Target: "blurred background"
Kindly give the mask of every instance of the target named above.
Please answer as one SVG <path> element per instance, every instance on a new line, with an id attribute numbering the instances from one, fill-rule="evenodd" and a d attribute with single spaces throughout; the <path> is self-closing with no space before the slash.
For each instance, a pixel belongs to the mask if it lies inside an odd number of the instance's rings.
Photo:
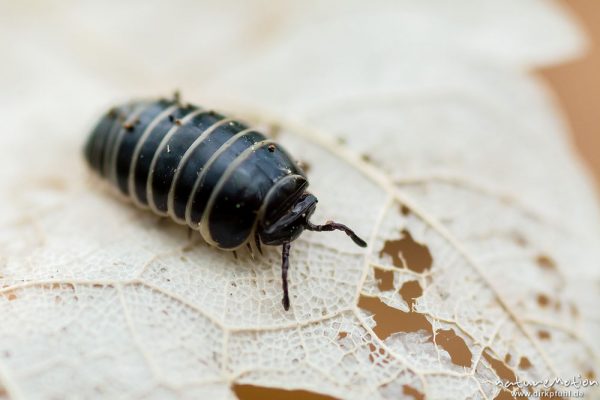
<path id="1" fill-rule="evenodd" d="M 600 1 L 594 0 L 561 0 L 562 5 L 569 9 L 580 22 L 589 39 L 589 48 L 585 56 L 564 64 L 542 69 L 539 71 L 540 75 L 550 83 L 570 124 L 576 145 L 595 175 L 597 186 L 600 185 L 600 47 Z"/>
<path id="2" fill-rule="evenodd" d="M 451 81 L 450 89 L 469 89 L 478 96 L 442 99 L 438 115 L 423 107 L 402 114 L 421 131 L 397 123 L 399 119 L 383 120 L 382 127 L 405 134 L 404 138 L 425 137 L 421 143 L 448 149 L 447 154 L 417 142 L 411 153 L 407 142 L 398 150 L 405 166 L 419 172 L 437 160 L 441 165 L 471 147 L 444 140 L 442 133 L 464 134 L 456 137 L 476 139 L 471 146 L 478 149 L 457 166 L 481 179 L 493 177 L 496 185 L 512 183 L 511 192 L 583 232 L 593 223 L 597 208 L 586 180 L 579 180 L 579 167 L 570 169 L 572 159 L 565 157 L 562 125 L 549 132 L 558 122 L 546 115 L 545 100 L 528 84 L 529 71 L 537 65 L 553 65 L 534 70 L 535 76 L 549 84 L 560 110 L 569 123 L 574 145 L 600 185 L 600 0 L 547 0 L 570 12 L 588 36 L 588 46 L 579 53 L 579 34 L 571 38 L 560 13 L 537 13 L 536 2 L 464 0 L 461 8 L 449 1 L 412 2 L 403 9 L 402 23 L 390 24 L 383 12 L 377 24 L 364 18 L 365 2 L 344 3 L 348 14 L 357 13 L 360 23 L 341 12 L 331 13 L 338 2 L 207 1 L 181 0 L 179 7 L 153 0 L 141 2 L 0 1 L 8 12 L 0 12 L 0 48 L 6 51 L 0 67 L 0 111 L 2 148 L 0 180 L 3 202 L 0 215 L 11 221 L 17 209 L 32 231 L 7 230 L 1 257 L 11 250 L 17 260 L 25 259 L 40 231 L 26 211 L 67 205 L 45 222 L 53 242 L 41 244 L 58 258 L 73 250 L 67 246 L 81 235 L 76 227 L 89 227 L 74 214 L 83 184 L 71 175 L 84 173 L 79 155 L 83 138 L 98 113 L 124 96 L 169 93 L 176 87 L 201 104 L 217 104 L 208 100 L 239 100 L 244 104 L 253 104 L 255 97 L 264 99 L 260 106 L 275 114 L 289 107 L 290 115 L 365 93 L 386 94 L 389 88 L 430 92 Z M 568 252 L 568 269 L 574 276 L 585 267 L 590 271 L 597 266 L 596 252 L 589 251 L 589 260 L 573 262 L 573 255 L 586 256 L 580 247 L 570 247 L 562 237 L 559 243 L 548 239 L 543 248 Z M 537 146 L 545 157 L 535 158 L 535 142 L 511 141 L 505 137 L 516 132 L 511 122 L 522 117 L 528 139 L 536 139 L 547 133 L 549 146 Z M 478 126 L 482 99 L 495 111 L 515 99 L 506 111 Z M 590 198 L 590 207 L 565 219 L 565 206 Z M 335 126 L 336 135 L 352 128 L 324 117 L 314 126 Z M 505 285 L 511 289 L 522 286 L 523 267 L 510 260 L 504 262 L 518 266 L 518 285 Z M 419 18 L 438 5 L 442 11 L 428 19 Z M 22 278 L 21 264 L 12 263 L 15 280 Z M 443 130 L 447 108 L 454 124 Z M 540 268 L 555 267 L 544 255 Z M 504 263 L 497 263 L 498 276 L 505 277 Z M 244 395 L 263 399 L 268 394 L 255 392 Z M 576 292 L 591 293 L 575 281 Z M 362 22 L 370 28 L 371 36 L 361 32 Z M 53 375 L 44 388 L 57 386 Z M 387 33 L 397 27 L 397 42 Z M 340 18 L 339 25 L 329 22 L 332 14 Z M 43 261 L 35 278 L 44 277 Z M 386 157 L 386 146 L 373 146 Z M 365 141 L 349 143 L 359 150 Z M 70 268 L 61 266 L 61 274 L 71 274 Z M 526 253 L 531 270 L 538 268 Z M 61 339 L 73 349 L 70 336 Z M 487 160 L 488 155 L 497 155 L 497 163 Z M 336 74 L 335 62 L 344 67 Z M 516 226 L 521 229 L 524 221 L 518 218 Z M 320 36 L 314 25 L 329 36 Z M 347 88 L 355 83 L 356 94 Z M 93 192 L 88 199 L 101 199 Z M 441 206 L 442 212 L 455 209 Z M 545 241 L 540 234 L 533 240 Z M 97 240 L 92 231 L 89 241 Z M 399 7 L 404 3 L 388 2 Z"/>

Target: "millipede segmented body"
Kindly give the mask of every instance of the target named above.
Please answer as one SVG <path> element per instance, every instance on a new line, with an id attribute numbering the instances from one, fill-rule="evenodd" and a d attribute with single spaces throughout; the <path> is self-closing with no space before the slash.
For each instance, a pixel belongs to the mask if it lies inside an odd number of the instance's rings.
<path id="1" fill-rule="evenodd" d="M 316 206 L 317 199 L 306 191 L 308 181 L 305 174 L 282 147 L 259 132 L 234 119 L 191 105 L 182 105 L 177 97 L 171 100 L 135 101 L 110 109 L 99 121 L 89 137 L 84 151 L 87 162 L 95 171 L 108 180 L 139 207 L 148 208 L 158 215 L 166 216 L 199 232 L 206 242 L 221 249 L 234 250 L 251 243 L 260 250 L 262 244 L 283 246 L 282 269 L 285 309 L 289 309 L 289 298 L 287 292 L 287 273 L 290 242 L 296 239 L 304 229 L 321 231 L 330 230 L 344 230 L 359 246 L 366 244 L 348 228 L 332 222 L 322 225 L 314 225 L 308 221 Z"/>

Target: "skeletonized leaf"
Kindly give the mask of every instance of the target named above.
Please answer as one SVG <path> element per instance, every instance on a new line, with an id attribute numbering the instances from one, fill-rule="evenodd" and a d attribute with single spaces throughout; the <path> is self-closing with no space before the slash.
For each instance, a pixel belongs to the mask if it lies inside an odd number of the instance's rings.
<path id="1" fill-rule="evenodd" d="M 15 398 L 143 397 L 226 398 L 280 394 L 279 389 L 299 390 L 301 395 L 364 399 L 511 398 L 496 382 L 598 376 L 600 361 L 599 209 L 592 187 L 567 142 L 563 125 L 544 90 L 525 70 L 575 54 L 581 46 L 578 34 L 561 11 L 542 1 L 463 1 L 446 5 L 436 2 L 278 2 L 248 2 L 108 5 L 102 4 L 8 6 L 1 37 L 18 38 L 18 46 L 2 40 L 0 47 L 8 57 L 0 99 L 5 117 L 0 243 L 0 396 Z M 173 88 L 182 87 L 187 99 L 222 108 L 272 132 L 308 169 L 312 192 L 320 198 L 314 221 L 333 219 L 345 222 L 369 239 L 366 251 L 356 247 L 343 234 L 307 232 L 292 246 L 291 311 L 281 308 L 279 249 L 268 249 L 261 259 L 242 254 L 238 259 L 187 236 L 186 229 L 128 205 L 86 170 L 79 150 L 95 115 L 114 100 Z"/>

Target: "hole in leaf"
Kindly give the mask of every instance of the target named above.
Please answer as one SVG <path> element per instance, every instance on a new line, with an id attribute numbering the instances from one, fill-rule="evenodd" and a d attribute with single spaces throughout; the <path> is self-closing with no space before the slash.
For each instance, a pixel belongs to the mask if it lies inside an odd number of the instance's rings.
<path id="1" fill-rule="evenodd" d="M 425 398 L 424 394 L 416 389 L 409 385 L 403 385 L 403 394 L 408 395 L 406 396 L 411 396 L 413 400 L 424 400 Z"/>
<path id="2" fill-rule="evenodd" d="M 508 367 L 505 363 L 491 355 L 488 350 L 484 350 L 483 355 L 485 359 L 490 365 L 495 372 L 498 377 L 504 382 L 508 382 L 513 383 L 517 381 L 516 375 L 512 369 Z M 508 400 L 510 399 L 527 400 L 527 397 L 522 396 L 514 397 L 511 392 L 503 388 L 493 400 Z"/>
<path id="3" fill-rule="evenodd" d="M 394 275 L 393 271 L 385 270 L 375 267 L 374 270 L 374 276 L 377 281 L 377 285 L 379 290 L 384 291 L 394 290 Z"/>
<path id="4" fill-rule="evenodd" d="M 348 332 L 342 331 L 338 332 L 338 334 L 337 339 L 340 340 L 346 338 L 348 336 Z"/>
<path id="5" fill-rule="evenodd" d="M 441 347 L 450 355 L 452 363 L 463 367 L 470 368 L 472 364 L 472 354 L 464 340 L 451 329 L 445 330 L 440 329 L 436 331 L 436 344 Z"/>
<path id="6" fill-rule="evenodd" d="M 383 348 L 377 348 L 374 344 L 370 343 L 368 345 L 370 352 L 369 357 L 369 361 L 373 364 L 390 364 L 388 363 L 392 361 L 391 360 L 389 356 L 385 351 Z"/>
<path id="7" fill-rule="evenodd" d="M 405 289 L 406 296 L 405 301 L 407 301 L 411 307 L 411 311 L 407 312 L 389 306 L 376 297 L 372 297 L 361 295 L 357 306 L 371 313 L 376 325 L 373 329 L 374 333 L 383 341 L 393 334 L 403 332 L 408 333 L 423 330 L 429 333 L 429 341 L 433 343 L 433 330 L 431 324 L 424 315 L 412 310 L 414 299 L 420 296 L 421 289 L 417 281 L 411 281 L 408 287 L 411 289 Z M 456 365 L 470 367 L 472 360 L 472 354 L 468 347 L 462 338 L 457 335 L 452 329 L 444 330 L 436 330 L 436 343 L 449 354 L 452 362 Z"/>
<path id="8" fill-rule="evenodd" d="M 232 384 L 232 390 L 239 400 L 262 400 L 260 399 L 281 400 L 335 400 L 336 398 L 331 396 L 305 390 L 285 390 L 285 389 L 257 386 L 246 384 Z"/>
<path id="9" fill-rule="evenodd" d="M 542 254 L 536 258 L 536 260 L 537 264 L 543 269 L 552 271 L 556 270 L 556 265 L 553 259 L 546 255 Z"/>
<path id="10" fill-rule="evenodd" d="M 496 397 L 494 397 L 494 400 L 515 400 L 515 397 L 506 389 L 502 388 Z"/>
<path id="11" fill-rule="evenodd" d="M 528 358 L 524 356 L 520 358 L 519 365 L 518 365 L 520 369 L 528 369 L 532 367 L 532 365 Z"/>
<path id="12" fill-rule="evenodd" d="M 373 314 L 376 325 L 373 329 L 375 333 L 380 339 L 384 340 L 395 333 L 404 332 L 416 332 L 420 330 L 424 330 L 431 334 L 433 333 L 431 324 L 424 315 L 414 312 L 407 312 L 391 307 L 384 303 L 378 298 L 361 295 L 359 299 L 358 306 L 363 309 L 368 311 Z"/>
<path id="13" fill-rule="evenodd" d="M 549 340 L 551 336 L 549 332 L 545 330 L 542 330 L 538 331 L 538 337 L 543 340 Z"/>
<path id="14" fill-rule="evenodd" d="M 406 267 L 415 272 L 420 273 L 431 269 L 433 260 L 428 247 L 415 241 L 407 230 L 403 230 L 401 239 L 385 241 L 384 246 L 379 253 L 380 257 L 385 254 L 391 256 L 394 267 L 405 268 L 404 262 L 406 263 Z"/>
<path id="15" fill-rule="evenodd" d="M 415 299 L 419 298 L 424 293 L 418 281 L 408 281 L 404 283 L 399 291 L 400 294 L 406 303 L 408 304 L 411 311 L 413 310 Z"/>
<path id="16" fill-rule="evenodd" d="M 550 300 L 546 295 L 542 294 L 538 294 L 537 299 L 538 304 L 542 307 L 547 307 L 550 302 Z"/>

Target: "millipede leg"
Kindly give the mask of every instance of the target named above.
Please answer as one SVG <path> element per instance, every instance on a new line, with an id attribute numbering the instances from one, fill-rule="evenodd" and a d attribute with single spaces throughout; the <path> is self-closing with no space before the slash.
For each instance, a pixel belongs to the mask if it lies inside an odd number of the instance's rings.
<path id="1" fill-rule="evenodd" d="M 173 94 L 173 100 L 177 105 L 181 105 L 181 94 L 179 90 L 177 89 L 176 89 Z"/>
<path id="2" fill-rule="evenodd" d="M 255 241 L 256 247 L 261 255 L 263 255 L 261 244 L 260 238 L 257 232 L 255 235 Z"/>
<path id="3" fill-rule="evenodd" d="M 290 304 L 288 289 L 288 283 L 287 278 L 289 266 L 289 254 L 291 246 L 289 242 L 285 242 L 282 247 L 282 271 L 281 269 L 282 282 L 283 296 L 282 303 L 285 310 L 289 310 Z"/>

